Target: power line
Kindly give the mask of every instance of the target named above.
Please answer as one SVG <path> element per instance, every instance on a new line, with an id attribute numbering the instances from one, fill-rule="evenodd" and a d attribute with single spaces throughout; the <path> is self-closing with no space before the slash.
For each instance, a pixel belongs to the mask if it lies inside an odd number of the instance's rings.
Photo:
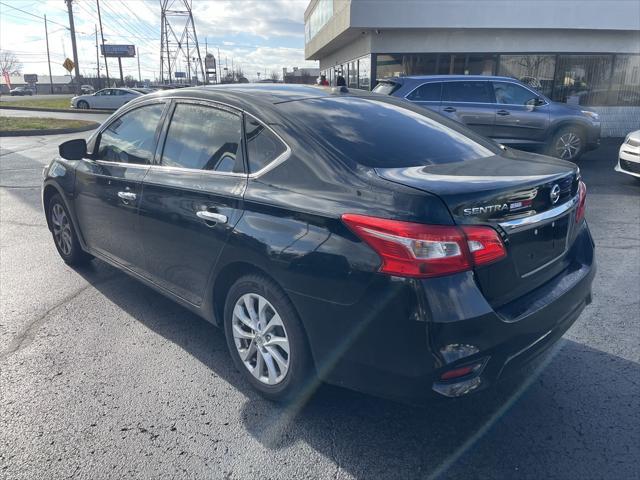
<path id="1" fill-rule="evenodd" d="M 44 17 L 40 16 L 16 7 L 14 7 L 5 3 L 0 1 L 0 4 L 7 7 L 17 11 L 22 12 L 22 13 L 36 18 L 40 20 L 44 21 Z M 50 23 L 63 27 L 68 30 L 70 30 L 71 29 L 67 26 L 62 24 L 51 20 L 46 20 Z M 86 36 L 86 33 L 80 32 L 78 33 L 82 33 Z"/>

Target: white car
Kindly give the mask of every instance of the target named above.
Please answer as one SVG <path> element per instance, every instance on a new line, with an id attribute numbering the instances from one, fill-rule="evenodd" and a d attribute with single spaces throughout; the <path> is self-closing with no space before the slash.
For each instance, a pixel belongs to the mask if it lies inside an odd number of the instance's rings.
<path id="1" fill-rule="evenodd" d="M 115 110 L 142 94 L 140 92 L 126 88 L 106 88 L 95 93 L 77 96 L 71 99 L 71 107 L 82 109 L 106 109 Z"/>
<path id="2" fill-rule="evenodd" d="M 622 173 L 628 174 L 640 179 L 640 130 L 637 130 L 628 134 L 625 139 L 624 143 L 620 146 L 618 164 L 616 165 L 615 170 Z"/>

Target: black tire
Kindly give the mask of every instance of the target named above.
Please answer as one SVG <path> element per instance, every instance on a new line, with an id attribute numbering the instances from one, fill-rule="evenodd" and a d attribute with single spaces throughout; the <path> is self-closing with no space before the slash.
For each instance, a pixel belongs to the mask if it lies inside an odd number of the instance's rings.
<path id="1" fill-rule="evenodd" d="M 89 105 L 87 101 L 82 100 L 78 102 L 78 108 L 81 109 L 89 109 Z"/>
<path id="2" fill-rule="evenodd" d="M 306 336 L 294 307 L 284 292 L 271 280 L 261 275 L 253 274 L 242 277 L 235 282 L 227 294 L 224 310 L 224 327 L 229 351 L 237 368 L 245 378 L 261 395 L 270 400 L 281 402 L 304 402 L 316 385 L 315 374 Z M 261 296 L 271 304 L 281 319 L 288 342 L 289 351 L 288 360 L 288 368 L 282 380 L 274 385 L 269 385 L 260 380 L 250 372 L 249 368 L 242 360 L 234 338 L 233 325 L 233 312 L 237 302 L 246 294 L 255 294 Z M 247 342 L 254 342 L 255 340 L 247 340 Z"/>
<path id="3" fill-rule="evenodd" d="M 585 150 L 586 142 L 585 134 L 581 128 L 576 126 L 568 126 L 560 129 L 553 136 L 547 147 L 547 154 L 554 157 L 569 161 L 574 161 L 578 160 Z"/>
<path id="4" fill-rule="evenodd" d="M 59 194 L 55 194 L 51 198 L 47 206 L 47 215 L 55 246 L 59 254 L 65 263 L 72 266 L 77 266 L 85 264 L 93 258 L 91 255 L 83 251 L 77 236 L 76 231 L 67 208 Z M 64 217 L 60 216 L 63 211 Z"/>

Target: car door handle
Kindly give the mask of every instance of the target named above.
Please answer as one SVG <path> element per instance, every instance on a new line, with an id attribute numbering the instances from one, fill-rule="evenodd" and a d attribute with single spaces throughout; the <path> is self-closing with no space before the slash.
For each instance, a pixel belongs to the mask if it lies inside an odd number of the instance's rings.
<path id="1" fill-rule="evenodd" d="M 444 112 L 453 113 L 451 112 L 456 112 L 456 108 L 452 107 L 447 107 L 443 109 Z"/>
<path id="2" fill-rule="evenodd" d="M 196 212 L 196 215 L 200 218 L 208 222 L 220 223 L 223 224 L 227 223 L 228 219 L 225 215 L 219 213 L 213 212 L 206 210 L 201 210 Z"/>
<path id="3" fill-rule="evenodd" d="M 117 194 L 120 199 L 127 201 L 135 201 L 137 197 L 136 193 L 132 192 L 124 191 L 119 191 Z"/>
<path id="4" fill-rule="evenodd" d="M 510 112 L 506 110 L 499 110 L 496 112 L 498 115 L 505 116 L 510 115 Z"/>

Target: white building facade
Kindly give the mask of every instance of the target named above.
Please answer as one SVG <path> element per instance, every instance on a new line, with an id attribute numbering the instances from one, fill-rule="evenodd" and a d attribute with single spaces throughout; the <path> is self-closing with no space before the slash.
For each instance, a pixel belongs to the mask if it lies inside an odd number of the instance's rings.
<path id="1" fill-rule="evenodd" d="M 311 0 L 305 12 L 305 55 L 308 60 L 319 60 L 321 71 L 333 85 L 338 74 L 345 78 L 349 87 L 369 89 L 375 86 L 376 79 L 405 75 L 459 74 L 502 75 L 516 78 L 539 90 L 553 100 L 584 105 L 600 113 L 603 119 L 603 136 L 623 136 L 631 130 L 640 128 L 640 0 L 542 0 L 537 2 L 514 0 Z"/>

